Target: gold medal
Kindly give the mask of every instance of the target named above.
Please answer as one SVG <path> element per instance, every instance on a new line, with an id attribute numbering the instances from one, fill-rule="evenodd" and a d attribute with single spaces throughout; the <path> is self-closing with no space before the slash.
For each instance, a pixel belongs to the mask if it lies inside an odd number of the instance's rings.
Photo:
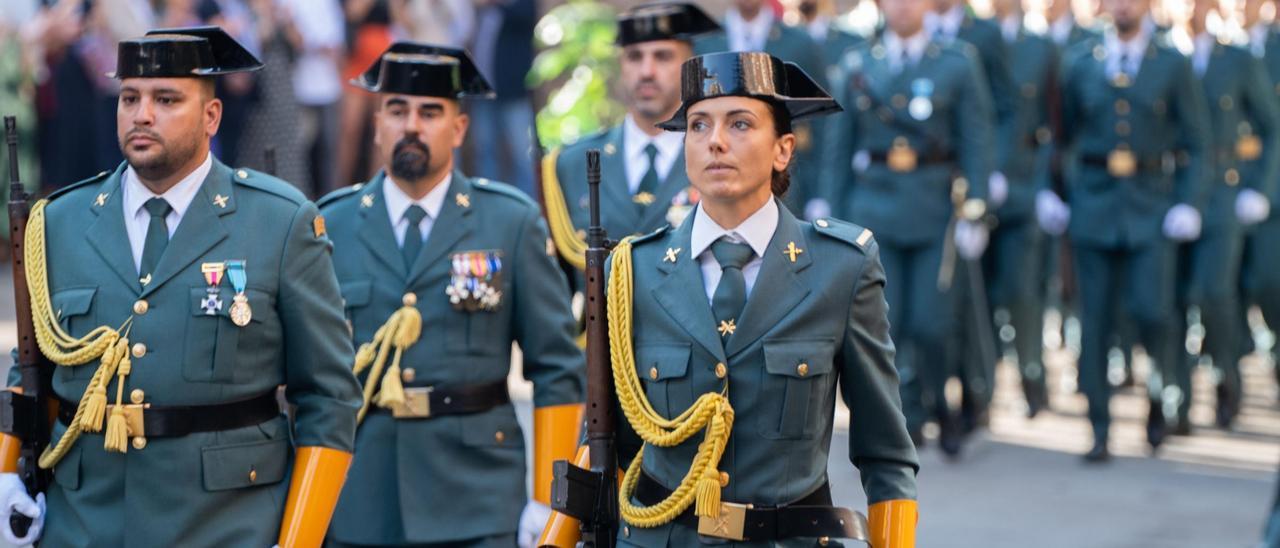
<path id="1" fill-rule="evenodd" d="M 245 327 L 250 323 L 252 316 L 252 311 L 247 298 L 244 293 L 239 293 L 234 296 L 232 305 L 229 312 L 232 322 L 239 327 Z"/>

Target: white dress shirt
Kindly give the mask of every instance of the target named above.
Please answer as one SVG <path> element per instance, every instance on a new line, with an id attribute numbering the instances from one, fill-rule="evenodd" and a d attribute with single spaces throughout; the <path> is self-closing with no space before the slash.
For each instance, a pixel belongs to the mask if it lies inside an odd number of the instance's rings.
<path id="1" fill-rule="evenodd" d="M 722 275 L 722 270 L 719 263 L 710 249 L 711 244 L 723 237 L 735 243 L 745 243 L 753 249 L 755 256 L 742 268 L 748 297 L 752 290 L 762 262 L 762 258 L 777 227 L 779 219 L 778 205 L 772 198 L 766 204 L 742 222 L 738 227 L 731 229 L 723 228 L 708 216 L 699 204 L 694 212 L 690 246 L 692 256 L 698 259 L 702 273 L 705 292 L 710 302 Z"/>
<path id="2" fill-rule="evenodd" d="M 817 44 L 821 44 L 825 43 L 831 27 L 831 18 L 824 15 L 819 15 L 812 21 L 804 25 L 805 29 L 813 41 Z"/>
<path id="3" fill-rule="evenodd" d="M 1254 56 L 1261 59 L 1265 54 L 1266 50 L 1266 44 L 1270 29 L 1270 25 L 1263 23 L 1255 23 L 1248 31 L 1250 49 Z"/>
<path id="4" fill-rule="evenodd" d="M 1011 44 L 1016 41 L 1022 26 L 1022 17 L 1019 15 L 1010 15 L 1000 20 L 1000 26 L 1003 38 L 1006 44 Z"/>
<path id="5" fill-rule="evenodd" d="M 629 191 L 632 195 L 636 193 L 643 178 L 649 168 L 649 159 L 645 149 L 648 144 L 653 143 L 658 151 L 654 161 L 659 181 L 665 181 L 683 147 L 684 133 L 664 130 L 652 137 L 643 132 L 631 116 L 627 114 L 623 123 L 625 163 L 625 169 Z"/>
<path id="6" fill-rule="evenodd" d="M 725 13 L 725 31 L 730 51 L 740 52 L 757 51 L 763 51 L 774 20 L 773 14 L 767 6 L 760 9 L 753 21 L 745 21 L 737 9 L 731 8 Z"/>
<path id="7" fill-rule="evenodd" d="M 1126 60 L 1128 64 L 1124 71 L 1131 77 L 1137 76 L 1142 62 L 1145 55 L 1151 33 L 1144 30 L 1128 41 L 1121 41 L 1112 28 L 1106 32 L 1104 40 L 1107 53 L 1106 68 L 1106 73 L 1109 78 L 1114 78 L 1122 71 L 1121 61 Z"/>
<path id="8" fill-rule="evenodd" d="M 434 223 L 442 208 L 444 199 L 451 184 L 452 173 L 450 173 L 422 198 L 415 200 L 405 193 L 394 181 L 391 175 L 387 174 L 383 187 L 383 193 L 389 217 L 392 221 L 393 230 L 398 248 L 403 245 L 406 232 L 409 226 L 409 221 L 405 215 L 409 207 L 416 204 L 424 209 L 427 215 L 419 225 L 422 241 L 426 242 Z"/>
<path id="9" fill-rule="evenodd" d="M 929 35 L 925 32 L 918 32 L 905 40 L 892 31 L 886 31 L 883 35 L 883 41 L 891 70 L 896 73 L 904 69 L 902 65 L 903 51 L 911 65 L 918 63 L 929 43 Z"/>
<path id="10" fill-rule="evenodd" d="M 169 237 L 172 238 L 179 224 L 212 168 L 212 155 L 208 154 L 205 159 L 198 167 L 161 195 L 157 195 L 141 183 L 132 167 L 126 169 L 123 176 L 122 193 L 123 215 L 135 266 L 140 271 L 146 236 L 151 217 L 149 212 L 143 207 L 147 201 L 156 197 L 162 198 L 169 203 L 171 210 L 165 219 Z"/>
<path id="11" fill-rule="evenodd" d="M 1073 16 L 1068 13 L 1060 17 L 1049 25 L 1049 34 L 1052 39 L 1057 45 L 1062 46 L 1066 45 L 1075 26 L 1075 20 Z"/>
<path id="12" fill-rule="evenodd" d="M 1207 69 L 1212 52 L 1216 44 L 1215 38 L 1207 32 L 1202 32 L 1195 37 L 1193 41 L 1193 48 L 1191 56 L 1192 66 L 1197 77 L 1202 77 Z"/>
<path id="13" fill-rule="evenodd" d="M 927 13 L 925 19 L 925 29 L 930 34 L 944 36 L 950 38 L 955 38 L 965 17 L 964 3 L 960 2 L 947 11 L 942 13 L 932 11 Z"/>

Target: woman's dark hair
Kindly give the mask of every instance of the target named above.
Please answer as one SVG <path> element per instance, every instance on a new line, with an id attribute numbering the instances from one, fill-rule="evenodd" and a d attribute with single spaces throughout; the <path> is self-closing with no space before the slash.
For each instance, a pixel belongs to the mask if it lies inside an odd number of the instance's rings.
<path id="1" fill-rule="evenodd" d="M 775 101 L 766 101 L 770 108 L 774 123 L 775 135 L 779 137 L 793 132 L 790 114 L 784 105 Z M 791 165 L 794 161 L 794 152 L 791 161 L 783 170 L 772 170 L 771 189 L 773 194 L 778 197 L 783 197 L 791 185 Z"/>

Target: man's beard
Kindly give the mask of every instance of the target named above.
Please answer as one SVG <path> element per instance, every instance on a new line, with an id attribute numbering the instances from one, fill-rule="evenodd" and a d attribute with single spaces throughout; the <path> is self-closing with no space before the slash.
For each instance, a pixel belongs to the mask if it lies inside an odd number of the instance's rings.
<path id="1" fill-rule="evenodd" d="M 130 165 L 142 180 L 157 181 L 165 179 L 173 175 L 191 160 L 197 149 L 195 140 L 173 142 L 170 148 L 170 142 L 165 140 L 154 132 L 142 129 L 133 129 L 125 135 L 125 144 L 133 134 L 142 133 L 155 141 L 150 148 L 159 150 L 138 154 L 132 153 L 126 145 L 121 145 L 121 151 Z"/>
<path id="2" fill-rule="evenodd" d="M 430 164 L 430 151 L 428 146 L 417 139 L 416 135 L 408 135 L 395 144 L 390 169 L 391 174 L 402 181 L 419 181 L 428 175 Z"/>

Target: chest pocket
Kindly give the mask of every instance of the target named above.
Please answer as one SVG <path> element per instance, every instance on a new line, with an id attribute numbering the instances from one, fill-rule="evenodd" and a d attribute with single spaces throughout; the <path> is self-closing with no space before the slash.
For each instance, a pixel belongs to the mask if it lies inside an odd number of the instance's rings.
<path id="1" fill-rule="evenodd" d="M 372 286 L 369 280 L 359 280 L 340 283 L 340 291 L 343 301 L 344 314 L 349 330 L 349 335 L 358 341 L 366 341 L 372 338 L 372 333 L 360 333 L 358 338 L 354 330 L 354 325 L 364 325 L 371 323 L 357 317 L 368 305 L 371 299 Z"/>
<path id="2" fill-rule="evenodd" d="M 829 394 L 833 391 L 835 379 L 833 374 L 834 341 L 830 339 L 789 339 L 763 342 L 765 365 L 761 388 L 754 411 L 760 418 L 759 429 L 762 436 L 771 439 L 811 439 L 819 432 L 819 426 L 829 423 L 821 415 L 829 412 Z"/>
<path id="3" fill-rule="evenodd" d="M 183 376 L 186 380 L 196 382 L 230 382 L 234 380 L 240 338 L 244 330 L 258 328 L 271 305 L 266 294 L 251 288 L 246 289 L 246 295 L 253 312 L 249 325 L 244 327 L 236 326 L 229 317 L 235 293 L 230 287 L 219 287 L 217 297 L 222 303 L 221 310 L 214 309 L 213 314 L 207 313 L 206 300 L 210 297 L 206 286 L 194 286 L 189 289 L 189 303 L 190 313 L 187 317 L 182 365 Z"/>
<path id="4" fill-rule="evenodd" d="M 645 382 L 646 395 L 654 409 L 663 417 L 672 418 L 678 415 L 694 403 L 693 389 L 689 374 L 689 363 L 692 349 L 688 343 L 669 343 L 637 344 L 635 351 L 637 372 Z"/>
<path id="5" fill-rule="evenodd" d="M 55 315 L 62 329 L 74 337 L 83 336 L 98 326 L 96 322 L 96 316 L 92 306 L 96 295 L 97 287 L 79 287 L 61 290 L 51 295 L 50 300 Z M 96 369 L 98 361 L 94 360 L 79 366 L 57 368 L 64 379 L 81 378 L 90 378 Z"/>

